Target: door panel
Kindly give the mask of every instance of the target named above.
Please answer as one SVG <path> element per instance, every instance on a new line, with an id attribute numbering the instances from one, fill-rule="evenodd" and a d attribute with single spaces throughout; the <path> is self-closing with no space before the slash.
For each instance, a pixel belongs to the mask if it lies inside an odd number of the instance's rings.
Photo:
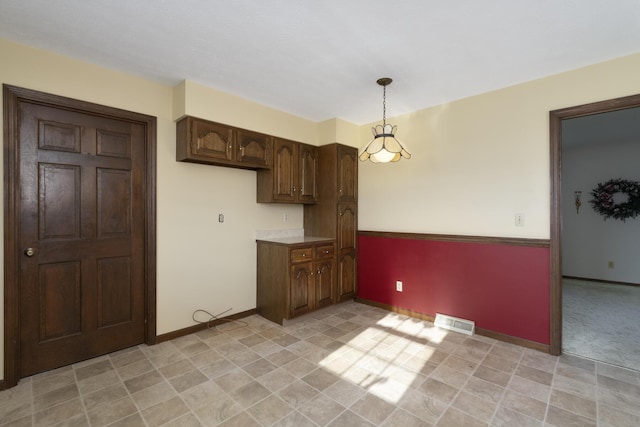
<path id="1" fill-rule="evenodd" d="M 132 296 L 134 292 L 133 285 L 131 282 L 131 265 L 129 257 L 117 257 L 97 260 L 97 272 L 98 301 L 97 305 L 98 311 L 98 320 L 97 324 L 98 328 L 105 327 L 131 321 L 133 316 L 132 309 L 133 303 Z"/>
<path id="2" fill-rule="evenodd" d="M 314 296 L 311 294 L 313 279 L 312 263 L 304 263 L 291 266 L 291 270 L 290 293 L 291 297 L 290 304 L 290 313 L 291 317 L 298 315 L 311 310 L 313 307 L 312 301 Z"/>
<path id="3" fill-rule="evenodd" d="M 145 246 L 144 215 L 145 125 L 35 104 L 21 103 L 19 112 L 20 174 L 18 243 L 24 248 L 33 248 L 33 255 L 20 257 L 20 348 L 22 357 L 20 373 L 22 377 L 144 342 Z"/>
<path id="4" fill-rule="evenodd" d="M 202 121 L 192 120 L 192 132 L 194 143 L 191 148 L 194 155 L 217 159 L 228 160 L 233 160 L 233 155 L 232 147 L 233 145 L 233 134 L 232 129 L 223 125 Z"/>
<path id="5" fill-rule="evenodd" d="M 80 186 L 81 168 L 75 165 L 41 163 L 38 167 L 38 194 L 39 198 L 38 203 L 40 207 L 38 212 L 39 240 L 57 239 L 76 239 L 80 237 L 80 210 L 81 190 Z"/>
<path id="6" fill-rule="evenodd" d="M 317 149 L 316 147 L 305 144 L 299 144 L 299 187 L 299 200 L 306 202 L 315 202 L 317 198 L 316 187 L 316 180 L 318 160 Z"/>
<path id="7" fill-rule="evenodd" d="M 80 303 L 81 285 L 80 262 L 65 262 L 40 265 L 38 277 L 38 306 L 41 311 L 39 315 L 39 340 L 42 342 L 66 336 L 77 334 L 81 332 L 81 307 Z"/>
<path id="8" fill-rule="evenodd" d="M 131 231 L 131 227 L 129 211 L 132 205 L 131 196 L 131 175 L 130 171 L 117 170 L 98 168 L 96 179 L 97 193 L 97 237 L 127 237 Z"/>
<path id="9" fill-rule="evenodd" d="M 338 277 L 339 299 L 346 299 L 355 298 L 357 291 L 357 257 L 355 249 L 346 249 L 341 251 L 338 260 Z"/>
<path id="10" fill-rule="evenodd" d="M 243 163 L 253 164 L 261 166 L 269 166 L 269 157 L 271 156 L 270 145 L 270 137 L 266 135 L 251 132 L 243 130 L 237 130 L 237 147 L 236 160 Z"/>
<path id="11" fill-rule="evenodd" d="M 338 146 L 338 202 L 349 202 L 353 203 L 357 202 L 357 150 L 350 147 Z"/>
<path id="12" fill-rule="evenodd" d="M 297 167 L 294 150 L 294 142 L 284 140 L 274 139 L 274 170 L 273 174 L 274 184 L 274 200 L 283 201 L 295 201 L 295 179 Z"/>
<path id="13" fill-rule="evenodd" d="M 335 260 L 325 260 L 318 263 L 316 280 L 317 284 L 316 297 L 317 306 L 320 307 L 334 303 L 335 283 Z"/>
<path id="14" fill-rule="evenodd" d="M 337 232 L 338 244 L 338 249 L 349 248 L 356 248 L 357 230 L 357 215 L 355 206 L 351 205 L 340 205 L 338 208 L 338 228 Z"/>

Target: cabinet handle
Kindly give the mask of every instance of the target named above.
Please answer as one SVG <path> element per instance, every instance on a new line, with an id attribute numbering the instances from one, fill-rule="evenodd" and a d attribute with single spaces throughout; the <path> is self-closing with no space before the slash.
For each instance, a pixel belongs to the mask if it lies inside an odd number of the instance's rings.
<path id="1" fill-rule="evenodd" d="M 293 187 L 293 193 L 297 192 L 296 191 L 296 187 L 294 185 Z"/>
<path id="2" fill-rule="evenodd" d="M 302 194 L 304 190 L 302 189 L 305 188 L 301 186 L 299 192 L 300 190 L 301 195 Z"/>
<path id="3" fill-rule="evenodd" d="M 325 250 L 321 253 L 325 254 L 329 254 L 329 251 L 327 250 Z"/>
<path id="4" fill-rule="evenodd" d="M 321 275 L 321 271 L 319 268 L 317 271 L 318 276 L 319 275 Z"/>
<path id="5" fill-rule="evenodd" d="M 341 187 L 339 190 L 340 195 L 342 195 L 343 191 Z"/>
<path id="6" fill-rule="evenodd" d="M 228 151 L 231 151 L 232 150 L 232 146 L 230 143 L 228 146 Z"/>

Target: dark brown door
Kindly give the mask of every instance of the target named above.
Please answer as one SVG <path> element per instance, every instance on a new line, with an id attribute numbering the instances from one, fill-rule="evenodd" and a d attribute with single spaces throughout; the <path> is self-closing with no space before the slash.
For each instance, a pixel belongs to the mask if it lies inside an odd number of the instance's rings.
<path id="1" fill-rule="evenodd" d="M 193 140 L 191 149 L 193 155 L 199 158 L 210 159 L 233 160 L 233 131 L 230 127 L 220 124 L 195 119 L 191 119 L 190 122 L 192 127 L 191 132 Z"/>
<path id="2" fill-rule="evenodd" d="M 236 132 L 237 137 L 236 142 L 237 147 L 236 158 L 237 162 L 245 163 L 251 165 L 269 167 L 269 159 L 272 154 L 270 137 L 263 134 L 238 129 Z"/>
<path id="3" fill-rule="evenodd" d="M 314 296 L 312 292 L 314 290 L 313 285 L 313 265 L 310 261 L 306 263 L 296 264 L 291 266 L 290 271 L 290 316 L 293 317 L 307 312 L 313 309 L 313 300 Z"/>
<path id="4" fill-rule="evenodd" d="M 317 262 L 316 281 L 317 285 L 316 294 L 316 305 L 319 307 L 332 304 L 335 302 L 334 292 L 335 294 L 335 261 L 331 259 L 329 260 L 325 260 Z"/>
<path id="5" fill-rule="evenodd" d="M 358 161 L 357 156 L 357 149 L 350 147 L 338 146 L 338 202 L 357 202 L 357 165 Z"/>
<path id="6" fill-rule="evenodd" d="M 26 376 L 144 342 L 145 338 L 145 193 L 145 125 L 45 105 L 22 102 L 19 107 L 19 224 L 17 240 L 24 252 L 19 260 L 20 312 L 20 376 Z"/>
<path id="7" fill-rule="evenodd" d="M 299 185 L 298 193 L 299 195 L 298 200 L 305 202 L 315 202 L 317 199 L 316 184 L 316 180 L 318 161 L 317 147 L 305 144 L 298 144 L 299 149 L 298 162 L 299 175 L 298 179 Z"/>
<path id="8" fill-rule="evenodd" d="M 294 202 L 296 198 L 295 182 L 297 174 L 297 162 L 295 150 L 296 143 L 286 140 L 278 139 L 274 139 L 274 162 L 273 166 L 274 192 L 273 199 L 278 201 L 289 202 Z"/>

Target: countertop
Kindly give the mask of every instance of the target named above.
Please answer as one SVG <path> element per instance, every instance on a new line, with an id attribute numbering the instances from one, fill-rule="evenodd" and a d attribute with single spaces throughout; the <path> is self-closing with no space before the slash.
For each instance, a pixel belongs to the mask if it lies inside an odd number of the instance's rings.
<path id="1" fill-rule="evenodd" d="M 331 242 L 335 241 L 335 238 L 320 237 L 312 236 L 294 236 L 290 237 L 286 237 L 262 238 L 256 239 L 256 241 L 263 242 L 276 243 L 286 245 L 292 245 L 312 243 L 325 242 Z"/>

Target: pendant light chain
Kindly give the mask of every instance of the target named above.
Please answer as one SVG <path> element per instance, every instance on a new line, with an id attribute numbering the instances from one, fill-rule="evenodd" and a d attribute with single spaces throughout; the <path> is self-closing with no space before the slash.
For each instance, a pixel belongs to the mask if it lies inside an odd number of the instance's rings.
<path id="1" fill-rule="evenodd" d="M 383 128 L 386 124 L 386 85 L 384 85 L 383 88 Z"/>

